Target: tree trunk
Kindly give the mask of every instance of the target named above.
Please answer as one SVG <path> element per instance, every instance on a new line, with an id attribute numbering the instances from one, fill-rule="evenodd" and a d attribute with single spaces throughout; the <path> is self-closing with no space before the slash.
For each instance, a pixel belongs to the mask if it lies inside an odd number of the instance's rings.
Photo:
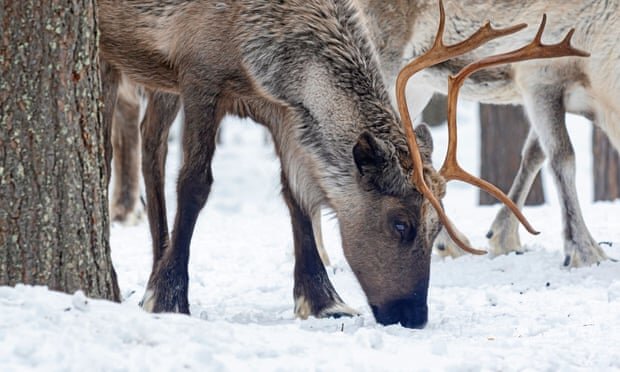
<path id="1" fill-rule="evenodd" d="M 481 177 L 494 184 L 503 191 L 507 193 L 518 170 L 521 159 L 521 150 L 529 129 L 529 125 L 521 106 L 503 106 L 484 104 L 480 104 L 481 144 Z M 544 203 L 544 193 L 541 178 L 539 173 L 534 181 L 525 205 L 536 205 Z M 480 190 L 480 205 L 488 205 L 497 203 L 496 199 L 485 192 Z"/>
<path id="2" fill-rule="evenodd" d="M 605 200 L 612 200 L 620 198 L 620 159 L 617 151 L 609 141 L 605 133 L 596 126 L 593 126 L 592 146 L 593 154 L 594 201 Z"/>
<path id="3" fill-rule="evenodd" d="M 119 300 L 119 290 L 110 256 L 107 190 L 108 174 L 104 153 L 107 135 L 100 112 L 100 96 L 101 84 L 99 76 L 95 0 L 52 0 L 42 3 L 38 0 L 0 0 L 0 218 L 0 285 L 30 284 L 47 285 L 50 289 L 71 292 L 81 289 L 90 297 Z"/>

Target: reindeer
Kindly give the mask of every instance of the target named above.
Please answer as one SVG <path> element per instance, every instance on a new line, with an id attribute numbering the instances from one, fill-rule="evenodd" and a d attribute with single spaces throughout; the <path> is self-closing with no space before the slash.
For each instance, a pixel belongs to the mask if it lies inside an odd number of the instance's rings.
<path id="1" fill-rule="evenodd" d="M 530 1 L 520 4 L 498 0 L 464 2 L 451 1 L 448 5 L 449 12 L 460 15 L 447 23 L 446 40 L 454 40 L 462 34 L 471 34 L 483 19 L 490 18 L 499 26 L 519 21 L 533 22 L 545 11 L 550 12 L 554 20 L 554 37 L 566 31 L 573 19 L 578 20 L 576 39 L 577 45 L 593 44 L 594 57 L 589 59 L 564 58 L 509 65 L 476 74 L 472 80 L 465 82 L 463 92 L 467 98 L 492 103 L 524 103 L 532 124 L 528 139 L 524 146 L 521 167 L 508 194 L 521 208 L 531 185 L 545 158 L 551 158 L 551 170 L 559 190 L 564 228 L 564 265 L 575 267 L 596 263 L 607 258 L 587 229 L 579 207 L 574 179 L 574 154 L 564 126 L 564 111 L 581 114 L 595 121 L 609 136 L 616 147 L 620 146 L 620 131 L 613 121 L 617 119 L 619 110 L 612 92 L 618 92 L 620 84 L 612 63 L 619 58 L 614 48 L 613 30 L 618 29 L 618 1 L 595 2 L 583 6 L 577 3 Z M 437 12 L 434 0 L 400 1 L 358 0 L 366 26 L 380 58 L 383 76 L 390 87 L 395 87 L 397 73 L 405 61 L 421 54 L 430 45 L 437 20 Z M 415 118 L 435 91 L 447 92 L 447 76 L 472 61 L 506 47 L 521 45 L 532 35 L 525 32 L 504 39 L 501 44 L 492 42 L 467 55 L 428 68 L 408 84 L 408 95 L 414 98 L 411 113 Z M 522 251 L 516 220 L 505 206 L 498 213 L 487 235 L 492 253 L 496 255 Z M 435 246 L 448 247 L 448 252 L 454 256 L 462 254 L 443 230 L 435 242 Z M 315 229 L 320 226 L 320 213 L 313 218 Z M 599 71 L 609 71 L 614 78 L 609 78 Z M 462 241 L 468 242 L 464 235 L 456 231 Z"/>
<path id="2" fill-rule="evenodd" d="M 431 245 L 442 223 L 452 238 L 465 250 L 480 254 L 457 237 L 439 202 L 444 193 L 444 177 L 469 180 L 500 197 L 533 232 L 514 204 L 494 187 L 454 169 L 455 159 L 447 161 L 441 176 L 430 164 L 432 141 L 425 125 L 413 130 L 404 99 L 405 82 L 418 70 L 462 54 L 493 39 L 516 32 L 524 26 L 498 30 L 486 25 L 465 41 L 447 48 L 441 43 L 442 25 L 436 47 L 407 67 L 397 77 L 397 100 L 403 122 L 394 111 L 380 70 L 377 55 L 355 3 L 344 1 L 281 2 L 257 1 L 226 3 L 210 1 L 149 3 L 145 5 L 108 0 L 99 2 L 101 35 L 106 123 L 111 123 L 120 73 L 145 87 L 152 95 L 143 132 L 151 127 L 164 134 L 167 125 L 150 125 L 162 114 L 176 114 L 181 99 L 184 107 L 184 161 L 178 184 L 178 208 L 170 243 L 165 228 L 151 226 L 154 237 L 154 265 L 142 305 L 147 311 L 189 312 L 187 293 L 189 246 L 197 215 L 207 199 L 213 178 L 210 165 L 215 146 L 215 136 L 220 119 L 228 113 L 251 118 L 267 126 L 273 137 L 282 165 L 283 195 L 291 214 L 295 249 L 295 312 L 298 317 L 351 315 L 356 312 L 343 303 L 330 282 L 316 249 L 311 218 L 323 204 L 333 209 L 340 224 L 344 253 L 367 297 L 375 318 L 382 324 L 400 323 L 407 327 L 421 327 L 427 322 L 427 295 Z M 519 52 L 496 58 L 494 62 L 584 54 L 570 47 L 570 35 L 562 44 L 543 47 L 538 36 L 526 56 Z M 454 112 L 459 86 L 455 86 L 450 106 Z M 161 164 L 162 153 L 142 160 Z M 158 219 L 165 224 L 165 208 L 160 204 Z M 143 142 L 157 144 L 163 136 L 151 135 L 156 140 Z M 461 75 L 463 79 L 476 70 L 470 68 Z M 451 121 L 451 134 L 455 134 L 456 122 Z M 456 146 L 456 137 L 451 137 L 451 150 Z M 169 103 L 163 109 L 154 102 Z M 485 61 L 479 67 L 494 65 Z"/>
<path id="3" fill-rule="evenodd" d="M 440 227 L 435 212 L 421 214 L 427 203 L 410 182 L 412 164 L 400 121 L 392 108 L 378 68 L 375 54 L 353 6 L 347 2 L 322 1 L 278 3 L 267 1 L 221 3 L 214 1 L 135 3 L 109 0 L 99 2 L 101 49 L 105 77 L 106 121 L 110 122 L 116 88 L 121 72 L 150 91 L 178 94 L 184 104 L 184 160 L 178 183 L 178 209 L 169 246 L 164 242 L 154 248 L 154 267 L 142 305 L 149 311 L 189 312 L 187 297 L 187 268 L 191 235 L 198 213 L 206 201 L 213 178 L 210 167 L 218 124 L 226 113 L 251 118 L 269 127 L 282 163 L 282 193 L 290 211 L 295 245 L 295 312 L 299 317 L 316 316 L 352 315 L 356 312 L 344 304 L 330 282 L 316 251 L 310 217 L 320 205 L 329 204 L 334 210 L 341 225 L 345 253 L 364 289 L 379 321 L 386 324 L 399 322 L 408 327 L 421 327 L 427 320 L 426 294 L 428 283 L 429 248 Z M 430 151 L 428 132 L 422 127 L 417 131 L 424 148 Z M 443 180 L 437 178 L 430 182 L 438 196 L 442 191 Z M 434 174 L 427 164 L 429 178 Z"/>
<path id="4" fill-rule="evenodd" d="M 463 94 L 470 99 L 492 103 L 519 103 L 524 105 L 532 126 L 523 149 L 520 168 L 508 195 L 521 208 L 532 184 L 545 159 L 549 158 L 551 171 L 558 189 L 564 227 L 564 266 L 576 267 L 590 265 L 608 259 L 586 227 L 579 205 L 575 183 L 575 156 L 565 126 L 565 112 L 580 114 L 592 120 L 603 129 L 618 150 L 620 146 L 619 105 L 616 97 L 620 94 L 620 70 L 615 65 L 620 58 L 620 52 L 615 48 L 620 27 L 619 1 L 570 2 L 530 0 L 520 3 L 500 0 L 481 0 L 477 1 L 452 1 L 447 4 L 448 12 L 456 15 L 446 25 L 446 40 L 453 41 L 473 32 L 483 19 L 490 19 L 499 27 L 517 22 L 534 23 L 545 11 L 553 20 L 553 30 L 546 35 L 550 39 L 557 39 L 575 25 L 574 43 L 578 47 L 586 47 L 592 51 L 592 58 L 574 58 L 544 59 L 494 68 L 476 74 L 463 85 Z M 367 24 L 373 34 L 379 49 L 385 55 L 401 55 L 408 60 L 424 53 L 432 43 L 433 33 L 437 23 L 437 12 L 434 0 L 400 1 L 359 0 L 365 9 Z M 472 52 L 426 69 L 409 81 L 408 95 L 416 98 L 411 109 L 413 117 L 418 114 L 435 91 L 447 92 L 446 75 L 455 73 L 464 66 L 484 56 L 525 44 L 532 36 L 533 29 L 503 38 L 500 42 L 491 42 Z M 522 251 L 518 230 L 518 223 L 508 208 L 503 207 L 498 213 L 487 235 L 491 252 L 496 255 Z M 453 254 L 458 254 L 445 233 L 440 233 L 435 244 L 450 246 Z M 394 57 L 388 78 L 395 85 L 395 71 L 400 66 Z"/>

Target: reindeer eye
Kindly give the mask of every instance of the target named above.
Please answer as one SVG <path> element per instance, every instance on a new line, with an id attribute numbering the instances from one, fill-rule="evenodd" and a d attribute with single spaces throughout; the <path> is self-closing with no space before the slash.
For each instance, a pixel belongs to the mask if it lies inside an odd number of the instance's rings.
<path id="1" fill-rule="evenodd" d="M 396 233 L 402 243 L 406 243 L 411 242 L 415 239 L 416 233 L 416 229 L 407 221 L 397 218 L 391 222 L 393 231 Z"/>
<path id="2" fill-rule="evenodd" d="M 401 241 L 405 241 L 407 239 L 409 227 L 407 223 L 403 221 L 398 221 L 398 220 L 393 222 L 393 227 L 394 229 L 400 236 Z"/>

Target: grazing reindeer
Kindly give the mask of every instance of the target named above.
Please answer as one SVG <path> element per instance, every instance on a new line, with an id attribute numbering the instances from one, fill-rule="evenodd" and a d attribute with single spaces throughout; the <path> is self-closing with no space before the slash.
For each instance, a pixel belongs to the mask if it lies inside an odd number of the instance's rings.
<path id="1" fill-rule="evenodd" d="M 249 117 L 269 127 L 282 163 L 283 194 L 291 213 L 295 245 L 295 287 L 296 314 L 301 317 L 353 314 L 333 289 L 317 253 L 310 218 L 322 204 L 331 206 L 340 222 L 344 253 L 366 294 L 376 319 L 383 324 L 400 323 L 407 327 L 422 327 L 428 318 L 426 302 L 431 245 L 442 223 L 460 247 L 479 254 L 458 239 L 439 203 L 444 191 L 444 180 L 430 165 L 431 139 L 425 125 L 412 130 L 403 96 L 406 79 L 419 69 L 448 60 L 493 39 L 519 30 L 522 26 L 498 31 L 486 26 L 469 39 L 452 47 L 436 48 L 398 75 L 398 101 L 405 124 L 404 128 L 393 111 L 381 76 L 375 51 L 353 3 L 332 1 L 274 3 L 265 1 L 226 3 L 203 1 L 132 5 L 116 1 L 100 1 L 102 56 L 104 60 L 106 120 L 110 122 L 120 71 L 149 90 L 179 94 L 185 109 L 184 162 L 178 182 L 178 209 L 170 245 L 162 232 L 154 247 L 154 267 L 143 302 L 146 310 L 189 312 L 187 297 L 187 267 L 191 235 L 198 213 L 207 199 L 212 179 L 210 164 L 215 146 L 215 134 L 220 120 L 226 113 Z M 451 158 L 442 172 L 448 178 L 464 178 L 510 201 L 495 189 L 453 168 L 457 163 Z M 528 59 L 574 54 L 567 41 L 556 51 L 544 53 L 548 48 L 538 47 Z M 163 101 L 175 102 L 159 113 L 176 113 L 179 101 L 169 97 Z M 450 104 L 453 112 L 456 102 L 457 86 Z M 156 99 L 148 106 L 157 111 Z M 451 150 L 456 146 L 455 137 L 451 139 Z M 136 27 L 127 33 L 126 24 Z M 513 203 L 512 209 L 524 220 Z M 462 73 L 465 79 L 473 70 Z M 453 135 L 456 123 L 450 124 Z M 210 54 L 215 50 L 227 53 Z"/>
<path id="2" fill-rule="evenodd" d="M 155 249 L 155 262 L 144 300 L 146 310 L 189 312 L 187 297 L 189 245 L 195 221 L 208 196 L 213 178 L 210 165 L 215 146 L 215 136 L 220 120 L 228 113 L 251 118 L 269 127 L 281 160 L 283 195 L 291 213 L 295 246 L 295 311 L 299 317 L 353 314 L 336 293 L 317 254 L 310 217 L 323 203 L 332 207 L 340 223 L 345 254 L 357 276 L 379 322 L 386 324 L 399 323 L 408 327 L 422 327 L 427 321 L 426 299 L 431 245 L 440 227 L 435 211 L 410 182 L 412 162 L 400 121 L 392 108 L 378 68 L 375 54 L 353 5 L 345 1 L 274 2 L 270 1 L 234 2 L 199 1 L 131 2 L 104 0 L 99 2 L 101 48 L 105 77 L 106 121 L 110 121 L 117 83 L 121 72 L 150 91 L 180 94 L 184 110 L 184 160 L 178 183 L 178 208 L 169 247 L 163 238 Z M 424 165 L 433 191 L 441 198 L 443 183 L 428 162 Z M 417 131 L 427 161 L 432 145 L 427 130 L 421 126 Z M 156 111 L 157 105 L 151 100 L 150 108 Z"/>
<path id="3" fill-rule="evenodd" d="M 551 169 L 559 191 L 564 226 L 565 265 L 575 267 L 602 261 L 607 257 L 591 236 L 585 224 L 578 202 L 574 179 L 574 155 L 564 124 L 564 112 L 578 113 L 594 120 L 608 135 L 618 149 L 620 145 L 620 126 L 612 124 L 618 120 L 620 109 L 614 98 L 620 91 L 620 81 L 613 62 L 620 58 L 614 47 L 615 31 L 620 26 L 618 1 L 586 3 L 531 0 L 518 4 L 501 0 L 467 2 L 448 2 L 448 11 L 459 16 L 450 19 L 446 31 L 446 39 L 451 42 L 464 34 L 471 34 L 484 19 L 491 19 L 499 26 L 520 21 L 533 23 L 546 11 L 554 18 L 552 38 L 564 33 L 577 22 L 576 45 L 590 45 L 594 56 L 588 59 L 564 58 L 509 65 L 479 73 L 464 85 L 463 94 L 471 99 L 494 103 L 521 103 L 525 105 L 532 126 L 523 150 L 522 165 L 508 194 L 521 208 L 536 175 L 546 157 L 550 157 Z M 357 0 L 364 15 L 363 19 L 379 57 L 381 70 L 387 84 L 393 87 L 403 62 L 422 53 L 431 44 L 437 18 L 436 0 L 399 1 Z M 492 42 L 467 55 L 429 68 L 414 78 L 408 86 L 410 97 L 414 97 L 411 113 L 416 117 L 435 91 L 447 92 L 446 77 L 472 61 L 507 47 L 521 45 L 532 35 L 524 32 L 503 39 L 501 44 Z M 505 206 L 499 212 L 488 233 L 490 248 L 495 255 L 521 250 L 517 221 Z M 459 253 L 443 229 L 435 243 L 449 247 L 448 251 L 455 255 Z M 314 226 L 320 226 L 320 219 L 314 218 Z M 463 235 L 456 232 L 462 240 L 467 241 Z"/>
<path id="4" fill-rule="evenodd" d="M 446 25 L 446 40 L 451 41 L 472 33 L 484 19 L 491 19 L 498 27 L 518 22 L 535 23 L 545 11 L 553 20 L 553 31 L 549 32 L 548 39 L 558 39 L 572 27 L 576 27 L 574 38 L 575 44 L 593 51 L 591 58 L 573 58 L 547 59 L 508 65 L 478 73 L 463 86 L 463 94 L 470 99 L 493 103 L 520 103 L 524 105 L 531 123 L 530 133 L 524 146 L 521 166 L 508 195 L 522 208 L 533 181 L 545 158 L 549 158 L 551 171 L 558 189 L 564 227 L 564 266 L 577 267 L 596 263 L 608 258 L 586 228 L 577 198 L 574 153 L 565 126 L 565 112 L 577 113 L 591 119 L 605 131 L 616 148 L 620 150 L 620 105 L 617 98 L 620 94 L 620 69 L 616 66 L 620 58 L 620 50 L 616 49 L 620 19 L 620 6 L 618 0 L 578 2 L 529 0 L 521 2 L 498 0 L 450 1 L 447 5 L 448 13 L 455 14 Z M 367 25 L 372 31 L 380 52 L 385 55 L 404 55 L 406 60 L 423 53 L 431 44 L 437 18 L 435 0 L 402 1 L 360 0 L 366 10 Z M 485 55 L 522 45 L 531 37 L 531 33 L 523 32 L 502 39 L 501 43 L 491 42 L 473 52 L 427 69 L 409 82 L 409 95 L 416 98 L 412 112 L 418 114 L 434 91 L 447 92 L 446 76 Z M 522 250 L 516 220 L 505 206 L 498 213 L 487 236 L 493 253 L 502 254 Z M 389 68 L 388 81 L 400 66 L 395 61 Z M 446 236 L 441 233 L 437 240 L 445 244 Z"/>

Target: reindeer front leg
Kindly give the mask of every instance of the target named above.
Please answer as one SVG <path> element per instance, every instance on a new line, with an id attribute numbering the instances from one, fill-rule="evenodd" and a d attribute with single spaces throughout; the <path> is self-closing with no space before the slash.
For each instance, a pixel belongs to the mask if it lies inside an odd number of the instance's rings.
<path id="1" fill-rule="evenodd" d="M 143 301 L 143 309 L 153 312 L 172 312 L 189 313 L 188 294 L 188 267 L 190 243 L 197 218 L 208 198 L 213 180 L 211 164 L 216 144 L 216 134 L 220 119 L 216 113 L 216 101 L 217 93 L 204 88 L 210 84 L 198 84 L 200 85 L 190 85 L 182 91 L 185 116 L 183 139 L 184 161 L 179 175 L 177 189 L 177 210 L 171 244 L 164 252 L 151 275 Z M 200 79 L 193 79 L 205 83 Z"/>
<path id="2" fill-rule="evenodd" d="M 324 266 L 331 266 L 330 260 L 324 244 L 322 230 L 321 214 L 321 210 L 317 209 L 312 215 L 312 227 L 314 232 L 315 242 L 317 247 L 318 253 Z"/>
<path id="3" fill-rule="evenodd" d="M 293 231 L 295 256 L 294 283 L 295 315 L 303 320 L 310 316 L 321 317 L 357 316 L 358 312 L 346 305 L 337 293 L 328 277 L 325 267 L 317 250 L 310 215 L 302 209 L 292 193 L 286 175 L 282 171 L 282 194 L 290 212 Z"/>
<path id="4" fill-rule="evenodd" d="M 534 181 L 545 159 L 545 155 L 541 147 L 535 131 L 531 128 L 524 146 L 520 165 L 508 195 L 516 204 L 521 209 L 522 209 Z M 511 252 L 522 252 L 521 244 L 518 232 L 518 221 L 514 215 L 507 207 L 503 206 L 498 213 L 487 235 L 489 240 L 490 252 L 496 255 L 507 254 Z"/>

